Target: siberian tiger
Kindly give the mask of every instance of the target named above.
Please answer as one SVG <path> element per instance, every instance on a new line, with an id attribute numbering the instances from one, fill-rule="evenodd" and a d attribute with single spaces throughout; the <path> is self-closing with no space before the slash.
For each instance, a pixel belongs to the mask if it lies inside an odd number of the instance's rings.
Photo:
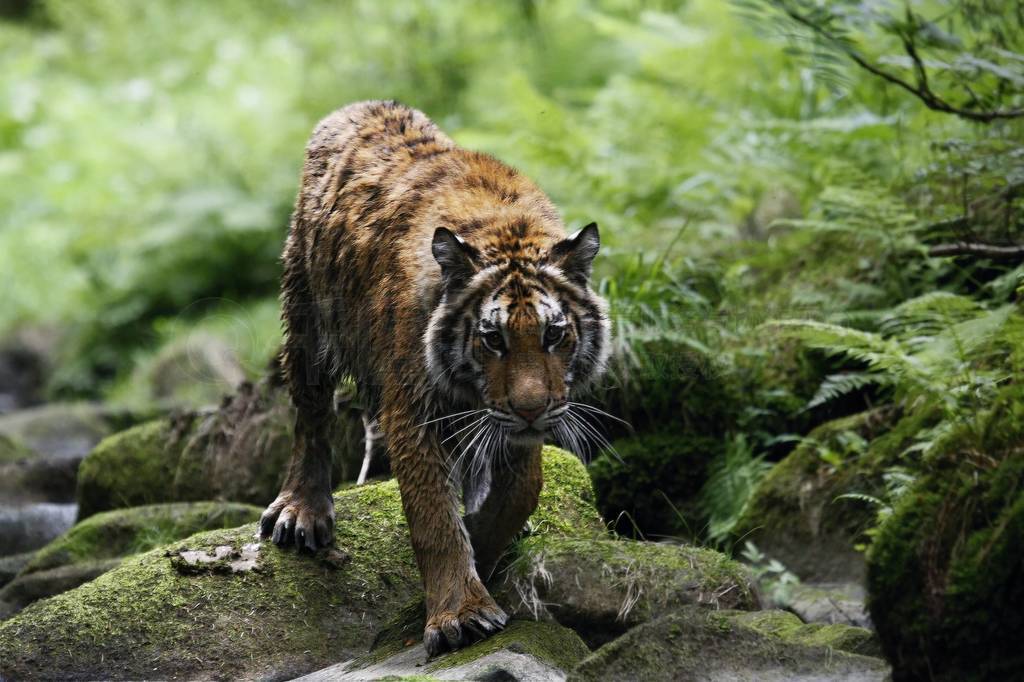
<path id="1" fill-rule="evenodd" d="M 373 101 L 354 104 L 330 114 L 315 129 L 307 148 L 299 193 L 283 255 L 282 301 L 286 338 L 281 358 L 297 414 L 293 451 L 281 492 L 261 517 L 260 533 L 280 545 L 315 550 L 334 541 L 329 432 L 333 391 L 341 375 L 350 374 L 377 413 L 399 488 L 426 597 L 427 619 L 423 642 L 431 656 L 502 629 L 508 618 L 483 585 L 504 549 L 535 508 L 542 483 L 540 446 L 548 433 L 568 428 L 571 398 L 602 374 L 610 348 L 607 304 L 589 287 L 590 268 L 599 248 L 598 228 L 592 223 L 567 239 L 556 207 L 530 180 L 490 156 L 461 149 L 422 113 L 393 102 Z M 460 514 L 458 487 L 462 490 L 465 515 Z"/>

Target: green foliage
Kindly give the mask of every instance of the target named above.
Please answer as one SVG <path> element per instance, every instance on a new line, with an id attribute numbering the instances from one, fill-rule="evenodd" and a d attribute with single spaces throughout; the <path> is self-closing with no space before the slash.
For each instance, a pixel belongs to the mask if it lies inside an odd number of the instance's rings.
<path id="1" fill-rule="evenodd" d="M 894 512 L 882 525 L 869 551 L 869 606 L 886 654 L 894 665 L 894 679 L 912 679 L 930 675 L 939 680 L 1011 679 L 1020 669 L 1022 658 L 1017 634 L 1024 625 L 1018 604 L 1024 596 L 1024 586 L 1020 574 L 1020 543 L 1024 541 L 1024 458 L 1021 451 L 1024 397 L 1019 383 L 1002 388 L 989 409 L 967 416 L 933 450 L 921 475 L 896 504 Z"/>
<path id="2" fill-rule="evenodd" d="M 614 445 L 621 458 L 617 460 L 610 454 L 603 454 L 592 462 L 590 470 L 602 515 L 615 524 L 615 528 L 623 535 L 697 537 L 703 525 L 703 514 L 695 503 L 699 492 L 706 478 L 708 464 L 716 458 L 722 447 L 715 439 L 664 432 L 644 435 L 616 441 Z"/>
<path id="3" fill-rule="evenodd" d="M 1024 16 L 1014 3 L 997 4 L 983 0 L 947 0 L 929 3 L 882 4 L 860 0 L 841 0 L 824 4 L 814 0 L 735 0 L 756 20 L 787 34 L 794 49 L 805 56 L 823 78 L 834 83 L 844 80 L 842 69 L 848 62 L 914 95 L 928 108 L 981 122 L 1024 117 L 1024 42 L 1021 38 Z"/>
<path id="4" fill-rule="evenodd" d="M 755 580 L 761 589 L 765 592 L 771 603 L 778 604 L 790 603 L 792 586 L 799 583 L 799 579 L 780 562 L 765 555 L 753 542 L 746 541 L 742 552 L 742 556 L 749 566 Z"/>
<path id="5" fill-rule="evenodd" d="M 743 513 L 756 486 L 771 466 L 763 457 L 755 456 L 745 437 L 741 434 L 734 437 L 722 453 L 708 464 L 708 477 L 700 493 L 700 506 L 708 514 L 707 539 L 715 543 L 723 543 L 729 538 L 736 524 Z"/>

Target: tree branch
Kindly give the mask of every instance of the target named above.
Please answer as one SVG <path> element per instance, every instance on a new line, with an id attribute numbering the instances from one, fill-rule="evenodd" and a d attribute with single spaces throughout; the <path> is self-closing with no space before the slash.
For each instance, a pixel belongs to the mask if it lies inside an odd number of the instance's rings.
<path id="1" fill-rule="evenodd" d="M 934 257 L 969 255 L 1000 260 L 1024 259 L 1024 245 L 996 245 L 961 241 L 953 243 L 933 245 L 929 248 L 928 255 Z"/>
<path id="2" fill-rule="evenodd" d="M 956 106 L 939 97 L 931 88 L 922 62 L 913 43 L 905 36 L 901 36 L 904 48 L 914 64 L 918 83 L 914 84 L 872 63 L 857 50 L 845 44 L 823 27 L 817 24 L 807 16 L 801 14 L 786 3 L 777 3 L 784 13 L 796 22 L 809 29 L 835 46 L 860 67 L 890 83 L 894 84 L 912 94 L 920 100 L 930 109 L 945 113 L 950 113 L 969 120 L 986 123 L 999 119 L 1011 119 L 1024 117 L 1024 108 L 1012 109 L 998 109 L 986 111 L 976 111 Z"/>

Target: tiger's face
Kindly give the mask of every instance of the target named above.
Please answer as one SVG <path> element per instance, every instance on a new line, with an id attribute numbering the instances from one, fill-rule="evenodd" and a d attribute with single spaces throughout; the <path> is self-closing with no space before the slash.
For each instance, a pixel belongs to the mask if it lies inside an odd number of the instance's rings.
<path id="1" fill-rule="evenodd" d="M 610 326 L 606 304 L 588 285 L 592 261 L 600 246 L 597 228 L 592 224 L 575 235 L 554 245 L 540 260 L 486 262 L 477 251 L 446 229 L 439 229 L 433 241 L 433 253 L 441 267 L 444 292 L 440 305 L 434 311 L 425 338 L 428 368 L 434 383 L 461 404 L 475 410 L 476 422 L 489 426 L 490 440 L 524 444 L 540 443 L 548 432 L 556 431 L 571 407 L 571 399 L 603 373 L 609 351 Z"/>

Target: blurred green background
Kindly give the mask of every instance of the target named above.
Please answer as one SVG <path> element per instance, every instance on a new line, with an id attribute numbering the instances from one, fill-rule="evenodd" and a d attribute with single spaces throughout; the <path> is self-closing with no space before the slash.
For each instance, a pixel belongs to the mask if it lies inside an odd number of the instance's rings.
<path id="1" fill-rule="evenodd" d="M 46 397 L 94 398 L 140 407 L 154 399 L 153 373 L 168 350 L 191 339 L 219 338 L 251 379 L 259 376 L 281 338 L 276 297 L 280 253 L 307 136 L 318 119 L 347 102 L 392 97 L 426 112 L 465 147 L 490 152 L 534 178 L 562 209 L 569 228 L 596 219 L 605 241 L 595 278 L 614 306 L 616 350 L 611 375 L 594 399 L 654 441 L 620 447 L 632 469 L 602 455 L 592 466 L 607 514 L 628 509 L 638 529 L 725 540 L 764 473 L 819 423 L 881 405 L 890 405 L 892 421 L 930 409 L 948 429 L 995 401 L 1020 368 L 1019 261 L 929 256 L 929 247 L 955 236 L 947 222 L 967 212 L 975 216 L 967 236 L 1000 243 L 1020 242 L 1019 197 L 1000 194 L 1024 181 L 1020 123 L 1015 119 L 984 124 L 928 109 L 919 99 L 855 67 L 841 49 L 816 42 L 785 17 L 786 3 L 708 0 L 334 1 L 251 1 L 7 0 L 0 26 L 0 332 L 44 328 L 57 345 Z M 975 21 L 971 3 L 914 3 L 923 14 L 935 10 L 945 23 L 917 26 L 932 48 L 965 54 L 1007 25 L 997 6 Z M 868 3 L 840 2 L 843 38 L 904 75 L 911 72 L 891 23 L 880 21 Z M 1004 34 L 1002 63 L 975 61 L 973 81 L 1019 103 L 1021 65 Z M 886 466 L 913 467 L 938 434 L 922 431 Z M 867 446 L 851 437 L 841 451 L 822 449 L 822 466 L 839 467 Z M 171 401 L 189 406 L 211 398 L 184 390 Z M 945 30 L 968 36 L 954 44 Z"/>

